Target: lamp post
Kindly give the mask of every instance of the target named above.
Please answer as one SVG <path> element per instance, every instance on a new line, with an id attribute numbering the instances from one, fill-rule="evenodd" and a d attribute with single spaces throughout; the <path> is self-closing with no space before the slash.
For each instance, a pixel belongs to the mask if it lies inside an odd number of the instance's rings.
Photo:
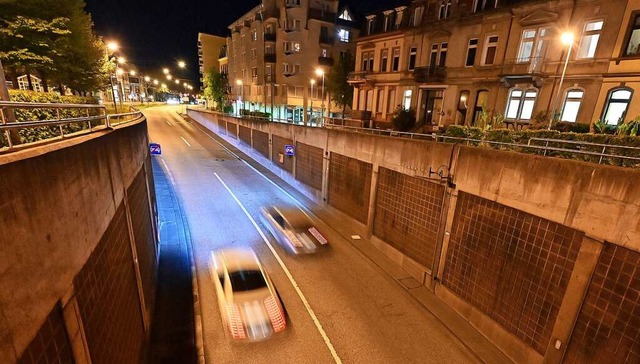
<path id="1" fill-rule="evenodd" d="M 321 117 L 322 123 L 324 126 L 324 112 L 325 98 L 324 94 L 325 90 L 325 73 L 322 69 L 318 68 L 315 70 L 317 76 L 322 76 L 322 89 L 321 96 L 322 94 L 321 109 Z"/>
<path id="2" fill-rule="evenodd" d="M 574 35 L 570 32 L 566 32 L 561 35 L 561 41 L 564 45 L 568 45 L 568 51 L 566 56 L 564 65 L 559 84 L 556 94 L 554 102 L 553 113 L 552 111 L 550 122 L 549 120 L 548 130 L 551 130 L 554 119 L 557 111 L 559 99 L 560 94 L 562 90 L 562 86 L 572 49 L 574 39 Z"/>
<path id="3" fill-rule="evenodd" d="M 109 66 L 109 74 L 111 89 L 112 99 L 114 106 L 114 110 L 116 114 L 118 113 L 117 109 L 117 105 L 115 97 L 115 93 L 113 81 L 113 75 L 110 68 L 110 64 Z M 119 46 L 116 42 L 108 42 L 105 51 L 107 54 L 107 59 L 109 63 L 111 62 L 110 58 L 109 51 L 114 52 L 118 50 Z M 117 68 L 117 61 L 116 63 L 116 70 Z"/>
<path id="4" fill-rule="evenodd" d="M 310 122 L 313 117 L 313 89 L 316 82 L 314 79 L 311 79 L 310 81 L 311 87 L 310 106 L 310 115 L 309 120 Z"/>
<path id="5" fill-rule="evenodd" d="M 236 80 L 236 84 L 241 87 L 241 95 L 242 109 L 244 109 L 244 91 L 243 82 L 241 79 L 237 79 L 239 80 Z M 241 117 L 241 112 L 239 107 L 238 112 L 238 113 Z"/>

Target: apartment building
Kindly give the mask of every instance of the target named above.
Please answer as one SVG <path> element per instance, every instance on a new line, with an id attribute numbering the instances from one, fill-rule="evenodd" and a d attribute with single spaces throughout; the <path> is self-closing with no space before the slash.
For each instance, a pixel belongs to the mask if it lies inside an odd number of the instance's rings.
<path id="1" fill-rule="evenodd" d="M 474 0 L 413 0 L 402 6 L 366 16 L 362 37 L 357 40 L 356 69 L 348 81 L 355 86 L 353 106 L 376 121 L 388 121 L 397 106 L 416 110 L 418 123 L 438 125 L 476 125 L 484 110 L 496 115 L 503 115 L 508 126 L 549 120 L 554 114 L 564 121 L 590 124 L 601 118 L 614 125 L 621 118 L 628 120 L 640 114 L 640 105 L 631 102 L 635 90 L 639 88 L 640 64 L 640 22 L 638 1 L 618 0 L 530 1 Z M 561 40 L 563 34 L 573 34 L 573 41 L 565 43 Z M 566 63 L 566 75 L 562 77 Z"/>
<path id="2" fill-rule="evenodd" d="M 340 7 L 338 0 L 264 0 L 261 4 L 230 25 L 231 37 L 227 38 L 227 48 L 224 57 L 228 67 L 228 77 L 233 90 L 232 97 L 235 111 L 244 110 L 268 112 L 276 119 L 284 119 L 294 122 L 305 122 L 320 115 L 324 103 L 326 116 L 336 109 L 329 101 L 329 96 L 322 90 L 322 77 L 315 73 L 320 68 L 326 75 L 334 63 L 348 52 L 355 52 L 355 39 L 358 35 L 358 29 L 353 15 L 347 7 Z M 326 99 L 322 103 L 323 93 Z"/>
<path id="3" fill-rule="evenodd" d="M 198 53 L 199 63 L 200 85 L 200 91 L 204 90 L 204 78 L 207 72 L 209 72 L 212 68 L 218 70 L 220 69 L 220 64 L 219 60 L 222 48 L 226 45 L 226 39 L 227 38 L 204 33 L 198 33 Z"/>

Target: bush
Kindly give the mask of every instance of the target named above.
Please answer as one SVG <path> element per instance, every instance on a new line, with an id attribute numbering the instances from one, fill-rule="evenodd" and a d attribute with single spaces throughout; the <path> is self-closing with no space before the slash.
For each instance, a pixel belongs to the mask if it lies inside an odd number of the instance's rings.
<path id="1" fill-rule="evenodd" d="M 241 109 L 240 112 L 241 116 L 244 116 L 256 118 L 266 119 L 270 118 L 271 114 L 270 113 L 255 111 L 250 111 L 246 109 Z"/>
<path id="2" fill-rule="evenodd" d="M 590 125 L 588 124 L 571 122 L 561 121 L 556 123 L 555 123 L 552 129 L 562 132 L 587 133 L 591 132 L 590 131 Z"/>
<path id="3" fill-rule="evenodd" d="M 392 120 L 394 128 L 394 130 L 402 132 L 407 132 L 413 129 L 415 125 L 416 121 L 416 117 L 414 109 L 405 109 L 399 106 L 394 112 Z"/>
<path id="4" fill-rule="evenodd" d="M 35 103 L 52 103 L 75 104 L 98 104 L 98 100 L 94 98 L 74 96 L 61 96 L 57 94 L 17 90 L 9 90 L 11 101 Z M 14 113 L 18 122 L 49 120 L 61 118 L 75 118 L 88 116 L 86 109 L 62 109 L 39 108 L 35 109 L 15 109 Z M 27 143 L 50 138 L 60 135 L 60 128 L 56 126 L 51 127 L 42 127 L 18 130 L 22 143 Z M 88 128 L 87 123 L 76 123 L 63 126 L 62 128 L 65 134 L 73 133 Z M 95 116 L 101 112 L 97 109 L 93 109 L 89 111 L 89 116 Z M 4 136 L 0 140 L 0 147 L 4 147 L 8 145 Z M 100 125 L 97 121 L 92 123 L 92 126 Z"/>

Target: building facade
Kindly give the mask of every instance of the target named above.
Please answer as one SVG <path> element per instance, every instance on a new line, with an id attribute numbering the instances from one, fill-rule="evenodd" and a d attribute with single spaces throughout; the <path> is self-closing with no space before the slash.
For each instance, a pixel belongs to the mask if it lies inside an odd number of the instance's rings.
<path id="1" fill-rule="evenodd" d="M 639 88 L 640 64 L 640 19 L 635 9 L 640 9 L 637 1 L 619 0 L 530 1 L 444 0 L 414 0 L 403 6 L 366 16 L 362 38 L 357 40 L 356 69 L 348 81 L 354 85 L 354 108 L 370 112 L 371 118 L 377 121 L 389 121 L 394 109 L 398 107 L 414 109 L 419 124 L 448 125 L 477 125 L 489 115 L 504 118 L 507 125 L 546 123 L 555 115 L 558 120 L 590 124 L 603 117 L 610 124 L 617 124 L 619 120 L 629 120 L 640 114 L 640 107 L 632 104 L 633 92 Z M 568 33 L 573 36 L 572 42 L 562 42 L 562 34 L 567 39 Z M 566 64 L 566 75 L 562 77 Z"/>
<path id="2" fill-rule="evenodd" d="M 323 92 L 322 77 L 315 72 L 320 68 L 326 75 L 334 63 L 348 52 L 353 52 L 358 31 L 354 18 L 349 9 L 340 7 L 338 0 L 287 0 L 281 3 L 274 0 L 266 0 L 229 26 L 232 35 L 227 39 L 227 50 L 220 58 L 228 66 L 228 78 L 233 90 L 231 96 L 235 111 L 244 110 L 270 113 L 273 118 L 302 123 L 320 116 L 323 103 L 326 116 L 336 108 L 331 105 L 327 93 Z"/>
<path id="3" fill-rule="evenodd" d="M 209 72 L 212 68 L 220 71 L 220 62 L 218 61 L 221 50 L 226 44 L 226 39 L 227 38 L 204 33 L 198 33 L 198 53 L 199 63 L 200 85 L 200 91 L 204 90 L 204 78 L 207 72 Z"/>

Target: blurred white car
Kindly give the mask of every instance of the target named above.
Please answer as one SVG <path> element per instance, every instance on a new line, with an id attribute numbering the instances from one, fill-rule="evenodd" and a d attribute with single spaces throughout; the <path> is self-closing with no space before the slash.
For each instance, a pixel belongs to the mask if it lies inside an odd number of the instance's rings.
<path id="1" fill-rule="evenodd" d="M 228 249 L 211 254 L 210 270 L 215 287 L 223 323 L 232 338 L 237 339 L 255 341 L 266 339 L 276 333 L 283 331 L 287 326 L 285 313 L 283 306 L 271 281 L 254 252 L 249 249 Z"/>
<path id="2" fill-rule="evenodd" d="M 295 254 L 303 254 L 315 253 L 319 247 L 328 246 L 328 241 L 325 237 L 317 228 L 306 214 L 299 207 L 281 207 L 272 206 L 268 207 L 263 207 L 261 218 L 278 242 L 291 252 Z"/>

